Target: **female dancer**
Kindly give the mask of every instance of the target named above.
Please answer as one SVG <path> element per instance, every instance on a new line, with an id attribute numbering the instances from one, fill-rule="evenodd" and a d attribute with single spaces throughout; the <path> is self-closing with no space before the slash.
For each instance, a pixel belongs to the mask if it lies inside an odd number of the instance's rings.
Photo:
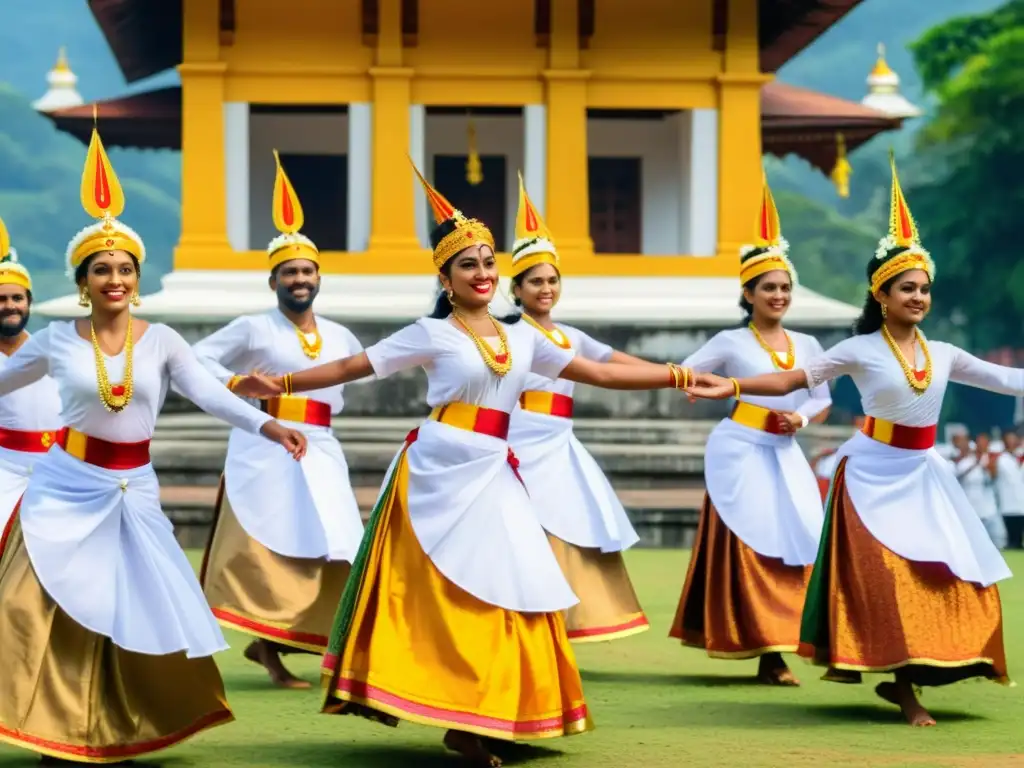
<path id="1" fill-rule="evenodd" d="M 82 305 L 93 307 L 89 319 L 54 323 L 29 339 L 0 372 L 0 397 L 50 374 L 59 387 L 65 425 L 54 447 L 36 463 L 28 487 L 0 545 L 0 656 L 6 666 L 0 698 L 0 739 L 64 762 L 113 762 L 134 758 L 175 744 L 204 729 L 232 720 L 212 654 L 227 647 L 190 566 L 160 508 L 158 482 L 149 458 L 149 444 L 158 411 L 171 382 L 203 408 L 234 425 L 276 440 L 298 459 L 305 451 L 305 438 L 235 397 L 199 364 L 184 340 L 168 327 L 131 319 L 130 305 L 138 303 L 139 268 L 146 254 L 140 236 L 114 218 L 123 210 L 124 196 L 94 129 L 82 182 L 82 204 L 100 222 L 79 232 L 68 245 L 68 265 L 79 287 Z"/>
<path id="2" fill-rule="evenodd" d="M 639 539 L 614 491 L 593 458 L 574 435 L 572 419 L 574 382 L 530 374 L 510 420 L 509 441 L 520 461 L 519 471 L 530 494 L 531 502 L 548 536 L 563 573 L 580 602 L 568 610 L 566 620 L 568 639 L 577 642 L 606 641 L 639 633 L 649 628 L 620 554 Z M 580 359 L 631 364 L 646 362 L 615 350 L 573 327 L 552 322 L 551 313 L 561 292 L 561 276 L 557 251 L 543 221 L 529 199 L 520 176 L 520 194 L 512 272 L 514 302 L 524 311 L 505 320 L 513 322 L 521 318 L 559 347 L 575 350 Z"/>
<path id="3" fill-rule="evenodd" d="M 506 740 L 546 738 L 579 733 L 592 728 L 562 613 L 578 601 L 562 575 L 518 473 L 518 461 L 506 442 L 510 415 L 531 373 L 622 389 L 666 388 L 687 383 L 690 375 L 677 366 L 600 364 L 576 357 L 524 323 L 502 325 L 487 312 L 498 280 L 492 235 L 480 221 L 466 218 L 421 178 L 438 224 L 432 234 L 433 262 L 443 287 L 434 312 L 359 354 L 282 377 L 263 379 L 263 390 L 252 387 L 249 394 L 272 395 L 334 386 L 373 374 L 379 377 L 422 366 L 428 375 L 431 417 L 409 435 L 391 467 L 348 581 L 323 666 L 327 713 L 356 713 L 395 724 L 399 718 L 447 728 L 444 744 L 479 765 L 501 765 L 484 747 L 480 736 Z"/>
<path id="4" fill-rule="evenodd" d="M 1024 394 L 1024 371 L 986 363 L 947 343 L 927 342 L 918 327 L 930 308 L 934 263 L 921 245 L 893 165 L 890 235 L 883 239 L 867 270 L 871 289 L 854 335 L 801 367 L 788 371 L 691 387 L 692 395 L 724 399 L 737 391 L 762 396 L 780 396 L 848 374 L 859 389 L 867 418 L 863 429 L 843 446 L 832 483 L 821 544 L 804 608 L 800 653 L 831 669 L 825 678 L 841 682 L 860 682 L 861 672 L 895 672 L 895 682 L 881 683 L 875 690 L 883 699 L 899 706 L 911 726 L 927 726 L 936 723 L 916 698 L 914 686 L 940 685 L 975 676 L 1007 681 L 1000 600 L 995 583 L 1012 575 L 954 477 L 951 467 L 933 448 L 943 395 L 950 381 L 1017 396 Z"/>
<path id="5" fill-rule="evenodd" d="M 737 397 L 730 417 L 722 421 L 709 436 L 705 456 L 706 496 L 683 590 L 670 634 L 687 645 L 704 649 L 709 656 L 730 659 L 759 658 L 758 680 L 770 685 L 799 685 L 781 654 L 797 651 L 801 610 L 810 569 L 816 555 L 823 515 L 819 486 L 793 434 L 831 406 L 828 385 L 822 384 L 810 392 L 769 398 Z M 695 370 L 741 375 L 793 369 L 797 360 L 810 360 L 823 350 L 812 336 L 788 332 L 782 326 L 796 278 L 770 189 L 764 181 L 756 245 L 741 250 L 740 281 L 743 287 L 741 306 L 748 312 L 747 327 L 720 332 L 683 363 Z"/>

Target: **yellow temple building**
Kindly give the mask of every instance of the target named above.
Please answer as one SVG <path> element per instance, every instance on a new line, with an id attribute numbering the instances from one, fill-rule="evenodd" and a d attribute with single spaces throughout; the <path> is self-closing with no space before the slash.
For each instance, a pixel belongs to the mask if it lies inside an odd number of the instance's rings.
<path id="1" fill-rule="evenodd" d="M 801 154 L 827 174 L 836 161 L 837 135 L 849 151 L 878 133 L 897 128 L 905 116 L 776 83 L 773 72 L 858 4 L 858 0 L 302 0 L 179 0 L 90 0 L 89 5 L 129 83 L 176 67 L 182 85 L 99 103 L 100 125 L 107 146 L 180 148 L 182 161 L 181 236 L 161 292 L 145 297 L 140 313 L 171 320 L 188 317 L 214 321 L 271 306 L 264 247 L 274 235 L 270 211 L 276 147 L 306 209 L 306 233 L 322 248 L 324 282 L 317 309 L 339 319 L 399 321 L 420 315 L 430 303 L 434 281 L 427 249 L 428 211 L 409 166 L 409 156 L 462 211 L 487 221 L 503 251 L 513 243 L 518 170 L 557 240 L 568 285 L 559 313 L 566 321 L 714 327 L 737 321 L 737 249 L 751 239 L 763 152 Z M 794 325 L 834 327 L 847 324 L 855 310 L 800 287 L 789 319 Z M 48 112 L 57 126 L 87 141 L 93 107 L 82 104 Z M 74 298 L 39 306 L 46 315 L 75 314 Z M 468 178 L 468 156 L 479 157 L 482 178 Z"/>

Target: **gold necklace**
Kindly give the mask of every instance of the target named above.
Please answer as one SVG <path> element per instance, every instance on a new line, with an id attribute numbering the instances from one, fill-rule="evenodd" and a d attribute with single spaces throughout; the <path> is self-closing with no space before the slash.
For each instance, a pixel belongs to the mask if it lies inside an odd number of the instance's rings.
<path id="1" fill-rule="evenodd" d="M 100 347 L 93 323 L 90 321 L 91 340 L 95 359 L 98 391 L 101 401 L 109 412 L 116 413 L 121 412 L 132 399 L 133 391 L 133 354 L 132 319 L 129 315 L 124 347 L 125 363 L 122 384 L 118 385 L 111 385 L 107 372 L 103 353 Z"/>
<path id="2" fill-rule="evenodd" d="M 452 315 L 458 324 L 464 329 L 476 346 L 488 368 L 499 377 L 504 377 L 512 368 L 512 359 L 506 335 L 500 323 L 489 317 L 497 332 L 499 340 L 499 348 L 497 352 L 463 320 L 460 313 L 456 311 Z"/>
<path id="3" fill-rule="evenodd" d="M 303 352 L 310 360 L 316 360 L 320 355 L 322 348 L 322 338 L 317 327 L 314 326 L 314 330 L 308 333 L 302 331 L 297 324 L 292 323 L 298 337 Z"/>
<path id="4" fill-rule="evenodd" d="M 795 362 L 795 351 L 792 339 L 787 332 L 783 331 L 787 341 L 787 361 L 783 362 L 778 352 L 768 345 L 754 324 L 750 322 L 749 327 L 758 343 L 764 351 L 768 353 L 774 366 L 778 369 L 787 371 L 793 369 Z"/>
<path id="5" fill-rule="evenodd" d="M 558 328 L 551 330 L 545 328 L 524 312 L 521 316 L 523 320 L 544 334 L 548 339 L 561 348 L 566 350 L 571 349 L 571 343 L 567 336 Z"/>
<path id="6" fill-rule="evenodd" d="M 915 340 L 919 343 L 925 359 L 925 366 L 923 370 L 918 370 L 909 363 L 893 337 L 884 323 L 881 328 L 882 335 L 900 365 L 909 384 L 916 394 L 922 394 L 929 386 L 932 380 L 932 363 L 929 351 L 925 340 L 919 329 L 915 328 Z"/>

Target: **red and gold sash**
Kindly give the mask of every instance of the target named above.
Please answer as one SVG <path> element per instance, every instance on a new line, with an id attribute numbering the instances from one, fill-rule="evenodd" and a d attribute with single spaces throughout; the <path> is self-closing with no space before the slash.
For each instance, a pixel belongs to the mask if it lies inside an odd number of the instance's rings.
<path id="1" fill-rule="evenodd" d="M 526 391 L 521 394 L 519 402 L 522 409 L 531 412 L 571 419 L 573 415 L 573 398 L 556 393 L 541 391 Z"/>

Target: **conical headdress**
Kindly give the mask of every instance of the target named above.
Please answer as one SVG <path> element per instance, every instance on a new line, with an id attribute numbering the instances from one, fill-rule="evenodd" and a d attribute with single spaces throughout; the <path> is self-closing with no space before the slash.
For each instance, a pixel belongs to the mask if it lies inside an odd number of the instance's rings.
<path id="1" fill-rule="evenodd" d="M 29 291 L 32 289 L 31 278 L 29 272 L 18 260 L 16 251 L 10 246 L 10 238 L 4 222 L 0 218 L 0 285 L 11 284 L 20 286 Z"/>
<path id="2" fill-rule="evenodd" d="M 876 292 L 892 278 L 904 272 L 917 269 L 925 271 L 929 276 L 929 280 L 934 280 L 935 272 L 934 262 L 921 244 L 917 227 L 901 188 L 893 152 L 890 149 L 891 176 L 892 174 L 889 230 L 888 235 L 880 240 L 874 257 L 881 262 L 871 277 L 871 291 Z"/>
<path id="3" fill-rule="evenodd" d="M 315 244 L 307 237 L 299 232 L 304 223 L 304 215 L 301 203 L 290 180 L 284 170 L 277 149 L 273 150 L 276 167 L 276 172 L 272 203 L 272 218 L 275 227 L 281 234 L 273 239 L 268 246 L 269 269 L 272 271 L 282 263 L 297 259 L 308 259 L 319 266 L 319 251 Z"/>
<path id="4" fill-rule="evenodd" d="M 756 227 L 755 244 L 743 246 L 740 250 L 740 280 L 743 285 L 770 271 L 784 270 L 790 274 L 791 280 L 795 283 L 797 279 L 796 271 L 788 257 L 789 244 L 782 235 L 779 214 L 766 177 L 762 172 L 762 191 Z"/>
<path id="5" fill-rule="evenodd" d="M 540 214 L 527 193 L 521 172 L 519 178 L 519 200 L 516 224 L 516 240 L 513 247 L 512 274 L 513 278 L 542 263 L 552 264 L 555 268 L 559 269 L 559 259 L 553 239 Z"/>
<path id="6" fill-rule="evenodd" d="M 139 235 L 118 220 L 125 207 L 125 196 L 117 175 L 108 158 L 96 125 L 96 109 L 94 106 L 94 125 L 87 152 L 80 189 L 80 198 L 84 211 L 100 221 L 82 230 L 70 241 L 67 251 L 67 267 L 71 274 L 90 256 L 101 251 L 122 250 L 132 255 L 141 263 L 145 258 L 145 247 Z"/>
<path id="7" fill-rule="evenodd" d="M 437 226 L 449 221 L 454 224 L 454 230 L 442 238 L 433 251 L 432 260 L 436 269 L 440 269 L 450 259 L 462 250 L 475 245 L 486 244 L 493 250 L 495 246 L 493 235 L 484 223 L 476 219 L 467 218 L 427 181 L 410 158 L 411 165 L 424 190 Z"/>

